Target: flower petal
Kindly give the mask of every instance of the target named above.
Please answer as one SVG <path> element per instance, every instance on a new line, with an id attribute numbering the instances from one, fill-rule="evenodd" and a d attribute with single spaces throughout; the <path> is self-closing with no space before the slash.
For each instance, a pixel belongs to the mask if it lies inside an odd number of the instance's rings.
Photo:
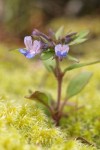
<path id="1" fill-rule="evenodd" d="M 24 39 L 24 43 L 26 47 L 27 50 L 31 50 L 32 48 L 32 37 L 30 36 L 26 36 Z"/>
<path id="2" fill-rule="evenodd" d="M 33 58 L 36 54 L 34 53 L 28 52 L 26 56 L 26 58 L 30 58 L 29 59 Z"/>
<path id="3" fill-rule="evenodd" d="M 41 51 L 41 46 L 42 46 L 40 41 L 35 40 L 33 43 L 32 51 L 36 53 L 37 54 L 39 54 Z"/>
<path id="4" fill-rule="evenodd" d="M 66 57 L 67 56 L 67 52 L 61 53 L 63 52 L 59 51 L 55 54 L 59 57 Z"/>
<path id="5" fill-rule="evenodd" d="M 26 57 L 27 51 L 28 50 L 23 49 L 19 49 L 19 52 L 25 55 Z"/>
<path id="6" fill-rule="evenodd" d="M 57 54 L 57 51 L 61 51 L 61 46 L 63 45 L 59 44 L 55 46 L 55 51 Z"/>
<path id="7" fill-rule="evenodd" d="M 67 45 L 63 45 L 59 44 L 55 46 L 55 52 L 58 57 L 66 57 L 69 50 L 69 46 Z"/>
<path id="8" fill-rule="evenodd" d="M 68 53 L 69 49 L 69 46 L 67 45 L 63 45 L 62 47 L 63 51 L 62 49 L 63 53 L 64 51 Z"/>

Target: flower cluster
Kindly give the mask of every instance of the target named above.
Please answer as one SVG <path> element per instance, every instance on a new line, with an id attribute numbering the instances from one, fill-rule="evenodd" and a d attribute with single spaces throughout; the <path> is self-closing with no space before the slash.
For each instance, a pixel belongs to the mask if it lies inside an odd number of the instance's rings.
<path id="1" fill-rule="evenodd" d="M 49 49 L 51 49 L 55 52 L 53 54 L 61 59 L 62 59 L 62 58 L 67 56 L 69 50 L 69 46 L 68 43 L 72 40 L 72 36 L 77 33 L 73 33 L 68 35 L 63 38 L 60 38 L 60 36 L 57 40 L 53 31 L 51 33 L 50 31 L 48 36 L 41 32 L 36 29 L 32 32 L 32 35 L 30 36 L 26 36 L 24 39 L 24 43 L 26 47 L 27 48 L 22 49 L 24 48 L 19 49 L 19 52 L 23 54 L 25 57 L 29 58 L 29 59 L 34 57 L 39 54 L 40 54 Z"/>

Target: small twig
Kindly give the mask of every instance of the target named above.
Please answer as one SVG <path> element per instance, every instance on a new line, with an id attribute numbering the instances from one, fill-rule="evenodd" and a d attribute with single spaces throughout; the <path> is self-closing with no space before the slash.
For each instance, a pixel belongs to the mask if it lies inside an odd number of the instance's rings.
<path id="1" fill-rule="evenodd" d="M 92 143 L 91 143 L 84 138 L 82 137 L 77 137 L 76 140 L 78 140 L 85 144 L 87 144 L 91 146 L 96 146 Z"/>

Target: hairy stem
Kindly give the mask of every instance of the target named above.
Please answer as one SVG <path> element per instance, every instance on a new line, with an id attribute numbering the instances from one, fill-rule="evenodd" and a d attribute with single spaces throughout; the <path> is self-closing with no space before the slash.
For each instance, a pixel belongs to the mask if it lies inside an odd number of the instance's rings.
<path id="1" fill-rule="evenodd" d="M 57 90 L 57 106 L 56 110 L 59 111 L 60 103 L 61 99 L 61 95 L 62 83 L 62 74 L 59 63 L 59 59 L 60 58 L 56 57 L 56 75 L 58 87 Z"/>
<path id="2" fill-rule="evenodd" d="M 60 103 L 61 99 L 61 95 L 62 85 L 62 78 L 60 78 L 57 80 L 58 84 L 57 95 L 57 109 L 59 112 Z"/>
<path id="3" fill-rule="evenodd" d="M 65 74 L 64 71 L 63 73 L 60 67 L 60 59 L 57 57 L 55 57 L 56 64 L 55 68 L 51 68 L 53 72 L 55 77 L 56 77 L 57 83 L 57 99 L 56 108 L 54 108 L 54 113 L 52 115 L 53 120 L 54 119 L 56 126 L 60 125 L 59 124 L 59 122 L 61 118 L 64 105 L 63 103 L 61 106 L 61 101 L 62 87 L 63 78 Z"/>

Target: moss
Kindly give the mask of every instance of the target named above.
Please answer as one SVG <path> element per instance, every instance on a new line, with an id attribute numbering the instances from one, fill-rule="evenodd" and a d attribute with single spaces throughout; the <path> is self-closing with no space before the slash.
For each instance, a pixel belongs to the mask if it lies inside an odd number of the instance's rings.
<path id="1" fill-rule="evenodd" d="M 79 142 L 72 140 L 73 141 L 67 140 L 65 135 L 61 130 L 61 129 L 55 127 L 49 122 L 47 118 L 42 111 L 35 106 L 34 103 L 22 103 L 24 104 L 16 103 L 16 101 L 11 101 L 3 100 L 5 101 L 1 101 L 0 106 L 1 106 L 0 113 L 0 149 L 3 150 L 11 150 L 16 149 L 14 150 L 20 149 L 24 150 L 25 149 L 37 149 L 35 150 L 42 149 L 50 149 L 50 150 L 59 148 L 59 150 L 61 149 L 61 150 L 69 148 L 69 150 L 77 149 L 80 145 L 80 149 L 81 150 L 81 147 L 84 147 L 84 145 L 81 145 Z"/>
<path id="2" fill-rule="evenodd" d="M 62 150 L 96 150 L 96 148 L 85 145 L 82 144 L 77 141 L 73 140 L 69 140 L 69 141 L 63 143 L 59 145 L 56 145 L 56 144 L 51 147 L 50 150 L 59 150 L 57 149 Z"/>

